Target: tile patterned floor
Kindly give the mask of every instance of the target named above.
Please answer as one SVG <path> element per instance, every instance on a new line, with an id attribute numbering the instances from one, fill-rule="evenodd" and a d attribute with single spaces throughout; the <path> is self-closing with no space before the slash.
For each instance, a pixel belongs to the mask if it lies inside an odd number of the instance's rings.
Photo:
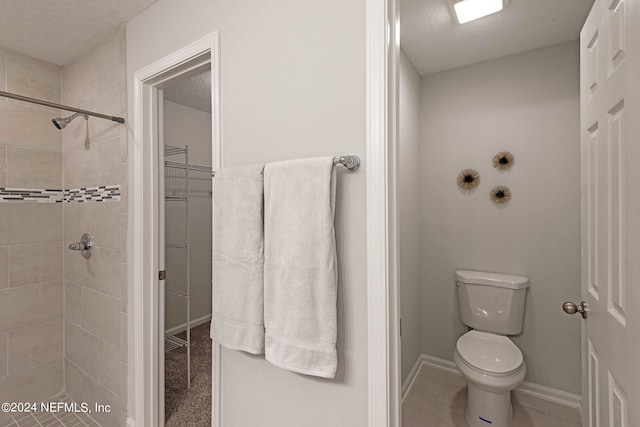
<path id="1" fill-rule="evenodd" d="M 467 397 L 466 382 L 460 374 L 441 368 L 423 364 L 403 403 L 403 427 L 467 427 L 464 413 Z M 512 396 L 514 411 L 515 427 L 582 427 L 580 420 L 580 415 L 576 409 L 521 393 L 515 392 Z"/>
<path id="2" fill-rule="evenodd" d="M 88 426 L 93 427 L 99 427 L 101 426 L 88 415 L 80 412 L 61 412 L 57 413 L 47 412 L 36 412 L 32 413 L 26 412 L 9 414 L 0 412 L 0 427 L 84 427 Z M 59 402 L 72 403 L 73 401 L 68 396 L 63 394 L 48 400 L 50 402 Z"/>

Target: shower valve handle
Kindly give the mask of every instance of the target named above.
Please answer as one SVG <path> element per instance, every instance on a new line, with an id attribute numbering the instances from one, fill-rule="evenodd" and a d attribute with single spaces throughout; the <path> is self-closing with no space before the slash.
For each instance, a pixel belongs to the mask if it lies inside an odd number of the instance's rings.
<path id="1" fill-rule="evenodd" d="M 68 247 L 70 250 L 81 251 L 83 256 L 88 260 L 91 256 L 92 248 L 93 246 L 92 237 L 89 233 L 85 233 L 82 237 L 80 242 L 71 243 Z"/>
<path id="2" fill-rule="evenodd" d="M 93 245 L 89 242 L 85 243 L 81 242 L 74 242 L 69 245 L 69 249 L 78 251 L 90 249 Z"/>

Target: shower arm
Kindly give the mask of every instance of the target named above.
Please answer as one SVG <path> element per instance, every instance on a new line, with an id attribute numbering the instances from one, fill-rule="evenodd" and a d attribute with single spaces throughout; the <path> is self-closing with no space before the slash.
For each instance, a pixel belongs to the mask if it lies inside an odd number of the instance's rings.
<path id="1" fill-rule="evenodd" d="M 103 114 L 68 106 L 37 99 L 2 91 L 0 91 L 0 97 L 5 97 L 36 104 L 67 111 L 72 111 L 83 115 L 87 115 L 104 119 L 109 120 L 120 123 L 125 123 L 125 119 L 120 117 L 111 116 Z"/>

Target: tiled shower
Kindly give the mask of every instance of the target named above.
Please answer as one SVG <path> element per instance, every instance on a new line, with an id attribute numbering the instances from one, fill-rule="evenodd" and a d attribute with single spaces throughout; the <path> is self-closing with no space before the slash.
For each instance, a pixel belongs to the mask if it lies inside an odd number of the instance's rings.
<path id="1" fill-rule="evenodd" d="M 108 405 L 109 411 L 91 414 L 95 421 L 106 426 L 125 425 L 127 401 L 127 258 L 126 249 L 127 217 L 127 128 L 123 125 L 95 118 L 77 118 L 62 130 L 56 129 L 50 120 L 70 113 L 11 100 L 0 98 L 0 402 L 39 402 L 66 395 L 77 402 Z M 117 116 L 126 116 L 125 30 L 123 26 L 72 62 L 61 67 L 0 49 L 0 90 Z M 91 233 L 95 244 L 91 259 L 85 259 L 79 252 L 66 249 L 69 244 L 80 240 L 83 233 Z M 12 413 L 13 421 L 0 412 L 0 422 L 22 424 L 24 414 Z"/>

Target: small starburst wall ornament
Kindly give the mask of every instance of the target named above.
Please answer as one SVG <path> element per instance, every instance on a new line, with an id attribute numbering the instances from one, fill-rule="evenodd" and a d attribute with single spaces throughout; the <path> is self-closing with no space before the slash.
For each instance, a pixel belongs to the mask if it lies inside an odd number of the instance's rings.
<path id="1" fill-rule="evenodd" d="M 505 171 L 511 169 L 515 161 L 514 155 L 511 153 L 506 151 L 502 151 L 497 154 L 493 157 L 493 166 L 497 169 L 501 171 Z"/>
<path id="2" fill-rule="evenodd" d="M 498 204 L 502 204 L 507 202 L 511 199 L 512 195 L 511 191 L 508 187 L 504 186 L 496 186 L 491 190 L 490 197 L 493 203 Z"/>
<path id="3" fill-rule="evenodd" d="M 480 181 L 480 176 L 477 170 L 471 169 L 463 169 L 457 177 L 457 185 L 461 188 L 465 190 L 473 190 L 479 185 Z"/>

